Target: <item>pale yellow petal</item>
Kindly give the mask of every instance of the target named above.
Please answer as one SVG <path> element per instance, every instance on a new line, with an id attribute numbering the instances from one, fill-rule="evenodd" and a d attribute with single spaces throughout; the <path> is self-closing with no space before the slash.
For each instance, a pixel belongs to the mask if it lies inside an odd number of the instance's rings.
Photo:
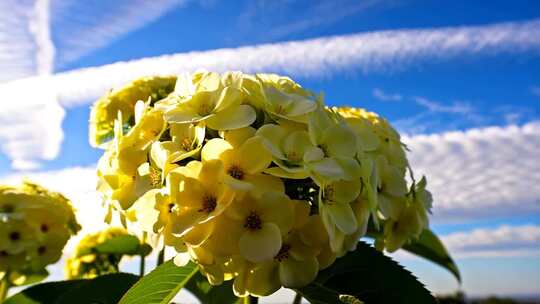
<path id="1" fill-rule="evenodd" d="M 293 258 L 289 258 L 281 262 L 279 266 L 279 275 L 281 283 L 284 287 L 289 288 L 298 288 L 303 287 L 314 281 L 318 273 L 319 268 L 318 265 L 318 260 L 314 256 L 307 259 L 300 261 Z"/>
<path id="2" fill-rule="evenodd" d="M 356 218 L 350 204 L 346 203 L 335 203 L 331 204 L 325 204 L 325 208 L 332 218 L 335 224 L 343 233 L 347 234 L 351 234 L 355 232 L 357 228 L 357 223 Z"/>
<path id="3" fill-rule="evenodd" d="M 213 138 L 206 143 L 203 148 L 201 152 L 201 158 L 203 162 L 205 161 L 219 159 L 224 152 L 228 150 L 232 150 L 233 146 L 229 143 L 223 139 L 219 138 Z"/>
<path id="4" fill-rule="evenodd" d="M 244 232 L 239 241 L 239 246 L 240 252 L 244 258 L 251 262 L 258 263 L 270 260 L 278 253 L 282 245 L 280 228 L 272 223 L 264 223 L 261 228 L 257 230 Z"/>
<path id="5" fill-rule="evenodd" d="M 272 160 L 271 154 L 267 151 L 263 145 L 263 139 L 257 136 L 249 139 L 239 148 L 238 153 L 237 160 L 241 168 L 247 172 L 245 173 L 253 174 L 261 172 L 269 166 Z"/>
<path id="6" fill-rule="evenodd" d="M 242 128 L 251 125 L 256 119 L 256 112 L 251 106 L 247 105 L 237 105 L 239 106 L 234 106 L 222 111 L 215 113 L 215 115 L 205 120 L 208 127 L 215 130 L 229 130 Z"/>

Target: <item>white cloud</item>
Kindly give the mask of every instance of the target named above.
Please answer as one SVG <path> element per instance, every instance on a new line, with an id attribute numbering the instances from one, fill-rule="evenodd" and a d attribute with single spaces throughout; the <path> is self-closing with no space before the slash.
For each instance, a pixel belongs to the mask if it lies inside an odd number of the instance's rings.
<path id="1" fill-rule="evenodd" d="M 451 221 L 496 216 L 515 216 L 527 214 L 540 213 L 540 162 L 538 156 L 540 149 L 540 121 L 535 121 L 522 126 L 493 127 L 468 130 L 464 132 L 451 132 L 439 134 L 404 137 L 404 141 L 410 150 L 409 158 L 416 175 L 426 174 L 428 180 L 428 185 L 434 196 L 434 215 L 437 221 Z"/>
<path id="2" fill-rule="evenodd" d="M 530 225 L 512 226 L 504 225 L 494 229 L 490 229 L 480 228 L 469 231 L 462 231 L 449 234 L 441 237 L 441 239 L 452 253 L 459 257 L 498 257 L 521 256 L 540 256 L 540 226 L 536 225 Z"/>
<path id="3" fill-rule="evenodd" d="M 0 84 L 1 95 L 4 100 L 0 114 L 0 150 L 12 160 L 12 167 L 16 169 L 36 169 L 42 161 L 54 159 L 59 153 L 63 138 L 62 121 L 65 115 L 65 111 L 57 102 L 56 90 L 51 86 L 53 83 L 42 78 L 33 78 L 26 81 L 16 81 L 9 84 Z"/>
<path id="4" fill-rule="evenodd" d="M 7 81 L 24 77 L 35 76 L 38 65 L 35 54 L 38 49 L 34 36 L 29 25 L 35 17 L 36 12 L 33 1 L 5 0 L 0 1 L 0 83 Z"/>
<path id="5" fill-rule="evenodd" d="M 116 63 L 99 67 L 83 69 L 57 74 L 53 80 L 61 84 L 59 94 L 61 103 L 69 106 L 87 102 L 114 86 L 118 86 L 138 76 L 153 74 L 175 74 L 200 68 L 219 71 L 235 69 L 247 72 L 259 72 L 263 71 L 278 72 L 297 77 L 319 77 L 346 70 L 353 71 L 372 72 L 397 68 L 401 69 L 414 62 L 445 59 L 468 55 L 510 53 L 540 49 L 540 18 L 531 21 L 503 23 L 493 25 L 415 30 L 391 30 L 280 43 L 249 46 L 238 48 L 176 54 Z"/>
<path id="6" fill-rule="evenodd" d="M 373 97 L 381 101 L 401 101 L 403 98 L 403 96 L 399 94 L 395 93 L 388 93 L 379 88 L 375 88 L 372 92 Z"/>
<path id="7" fill-rule="evenodd" d="M 415 102 L 419 105 L 426 108 L 428 111 L 438 113 L 443 113 L 462 114 L 466 115 L 471 113 L 474 109 L 469 104 L 461 102 L 455 102 L 450 105 L 443 105 L 442 103 L 422 97 L 414 97 Z"/>
<path id="8" fill-rule="evenodd" d="M 469 55 L 540 50 L 540 18 L 531 21 L 502 23 L 493 25 L 415 30 L 391 30 L 297 41 L 200 52 L 193 52 L 155 57 L 60 73 L 48 78 L 28 78 L 5 84 L 0 90 L 0 95 L 5 96 L 5 91 L 17 93 L 12 100 L 14 104 L 34 99 L 40 88 L 53 89 L 52 95 L 56 96 L 62 106 L 69 107 L 85 104 L 112 88 L 139 76 L 153 74 L 173 74 L 203 68 L 219 71 L 235 69 L 251 72 L 267 71 L 284 73 L 296 77 L 322 77 L 345 70 L 369 72 L 396 68 L 401 69 L 409 64 L 430 60 L 437 60 Z M 46 137 L 34 136 L 36 146 L 46 146 L 59 145 L 57 128 L 62 124 L 58 116 L 49 117 L 43 116 L 40 121 L 48 121 L 42 125 L 50 125 L 54 131 L 39 131 L 48 133 Z M 19 161 L 44 158 L 39 148 L 36 156 L 32 156 L 33 150 L 29 149 L 19 152 L 30 157 Z M 13 117 L 8 110 L 2 109 L 2 117 Z M 2 149 L 12 144 L 3 142 Z M 13 87 L 26 88 L 16 91 Z M 2 139 L 11 139 L 5 135 Z"/>

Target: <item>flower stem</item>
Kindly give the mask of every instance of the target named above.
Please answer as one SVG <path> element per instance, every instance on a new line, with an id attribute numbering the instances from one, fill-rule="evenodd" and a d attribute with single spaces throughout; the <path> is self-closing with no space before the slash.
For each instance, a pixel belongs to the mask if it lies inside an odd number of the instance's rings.
<path id="1" fill-rule="evenodd" d="M 157 262 L 157 266 L 161 265 L 162 263 L 163 265 L 165 252 L 165 247 L 163 247 L 162 251 L 161 249 L 158 255 Z"/>
<path id="2" fill-rule="evenodd" d="M 297 292 L 293 301 L 293 304 L 301 304 L 302 300 L 302 296 L 298 293 Z"/>
<path id="3" fill-rule="evenodd" d="M 140 255 L 139 276 L 142 277 L 144 276 L 145 272 L 145 252 L 142 251 L 144 250 L 139 250 L 141 251 Z M 143 244 L 144 245 L 146 241 L 146 232 L 143 232 L 141 243 L 141 249 Z"/>
<path id="4" fill-rule="evenodd" d="M 8 276 L 9 278 L 9 273 L 5 273 L 3 278 L 0 281 L 0 303 L 3 303 L 7 296 L 9 287 L 10 287 L 9 281 Z"/>
<path id="5" fill-rule="evenodd" d="M 143 277 L 145 273 L 145 257 L 143 253 L 140 256 L 139 274 L 140 277 Z"/>

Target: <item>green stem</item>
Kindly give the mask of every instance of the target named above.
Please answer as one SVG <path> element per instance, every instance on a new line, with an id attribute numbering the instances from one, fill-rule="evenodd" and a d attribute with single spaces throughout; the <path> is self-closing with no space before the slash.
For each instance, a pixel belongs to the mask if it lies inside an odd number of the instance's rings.
<path id="1" fill-rule="evenodd" d="M 141 251 L 140 255 L 139 276 L 142 277 L 144 276 L 145 272 L 145 252 L 142 251 L 144 250 L 139 250 Z M 141 249 L 144 244 L 145 244 L 146 240 L 146 232 L 143 232 L 141 243 Z"/>
<path id="2" fill-rule="evenodd" d="M 140 256 L 139 274 L 140 277 L 143 277 L 145 273 L 145 257 L 144 253 L 141 253 Z"/>
<path id="3" fill-rule="evenodd" d="M 164 263 L 165 247 L 163 247 L 163 249 L 159 252 L 157 262 L 157 266 L 158 266 Z"/>
<path id="4" fill-rule="evenodd" d="M 8 280 L 9 274 L 10 273 L 5 273 L 4 276 L 0 282 L 0 303 L 3 303 L 7 296 L 10 285 Z"/>
<path id="5" fill-rule="evenodd" d="M 302 300 L 302 296 L 298 293 L 297 292 L 293 301 L 293 304 L 301 304 Z"/>

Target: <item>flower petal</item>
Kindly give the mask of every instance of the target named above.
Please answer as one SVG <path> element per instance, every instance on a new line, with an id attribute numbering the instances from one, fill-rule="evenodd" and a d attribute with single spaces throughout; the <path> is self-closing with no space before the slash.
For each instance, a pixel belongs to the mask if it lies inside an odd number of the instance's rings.
<path id="1" fill-rule="evenodd" d="M 293 258 L 289 258 L 281 262 L 279 266 L 279 275 L 281 283 L 284 287 L 289 288 L 296 288 L 303 287 L 307 285 L 313 281 L 316 277 L 319 269 L 318 260 L 313 256 L 304 260 L 300 261 Z"/>
<path id="2" fill-rule="evenodd" d="M 137 218 L 137 222 L 139 223 L 142 230 L 148 232 L 154 232 L 154 225 L 158 220 L 160 212 L 156 207 L 156 196 L 160 194 L 160 189 L 153 189 L 148 191 L 142 196 L 131 206 L 130 210 L 134 210 Z"/>
<path id="3" fill-rule="evenodd" d="M 220 138 L 213 138 L 206 143 L 203 148 L 201 154 L 201 158 L 202 162 L 210 160 L 220 159 L 220 157 L 225 151 L 234 149 L 232 145 L 226 141 Z"/>
<path id="4" fill-rule="evenodd" d="M 264 145 L 273 156 L 280 159 L 286 159 L 281 149 L 281 145 L 283 141 L 287 134 L 286 129 L 274 124 L 266 124 L 257 130 L 256 134 L 264 139 L 263 142 Z"/>
<path id="5" fill-rule="evenodd" d="M 240 237 L 239 244 L 240 252 L 244 258 L 251 262 L 258 263 L 272 259 L 280 250 L 282 243 L 280 230 L 277 225 L 270 223 L 264 223 L 260 229 L 253 231 L 247 231 Z"/>
<path id="6" fill-rule="evenodd" d="M 343 124 L 336 124 L 325 130 L 323 136 L 321 140 L 324 145 L 326 149 L 327 156 L 332 156 L 347 157 L 352 158 L 357 153 L 355 148 L 357 145 L 356 140 L 356 136 L 350 128 Z"/>
<path id="7" fill-rule="evenodd" d="M 299 168 L 299 169 L 294 171 L 290 170 L 285 170 L 281 167 L 272 167 L 264 170 L 263 172 L 271 175 L 276 177 L 294 179 L 304 179 L 308 177 L 309 177 L 309 173 L 305 170 L 303 168 Z"/>
<path id="8" fill-rule="evenodd" d="M 256 112 L 251 106 L 247 105 L 238 105 L 219 112 L 213 116 L 206 119 L 207 126 L 212 129 L 217 130 L 229 130 L 236 129 L 249 126 L 256 120 Z"/>
<path id="9" fill-rule="evenodd" d="M 352 209 L 349 203 L 334 203 L 332 204 L 325 204 L 325 208 L 328 212 L 332 218 L 335 224 L 343 233 L 347 234 L 351 234 L 355 232 L 357 228 L 357 223 L 356 218 Z"/>
<path id="10" fill-rule="evenodd" d="M 267 151 L 263 145 L 263 139 L 257 136 L 249 139 L 239 148 L 238 153 L 238 161 L 241 168 L 247 172 L 245 173 L 253 174 L 261 172 L 269 166 L 272 160 L 271 154 Z"/>
<path id="11" fill-rule="evenodd" d="M 267 296 L 275 292 L 281 287 L 279 277 L 277 264 L 273 261 L 271 261 L 254 267 L 248 277 L 246 284 L 246 289 L 250 294 L 258 296 Z"/>

